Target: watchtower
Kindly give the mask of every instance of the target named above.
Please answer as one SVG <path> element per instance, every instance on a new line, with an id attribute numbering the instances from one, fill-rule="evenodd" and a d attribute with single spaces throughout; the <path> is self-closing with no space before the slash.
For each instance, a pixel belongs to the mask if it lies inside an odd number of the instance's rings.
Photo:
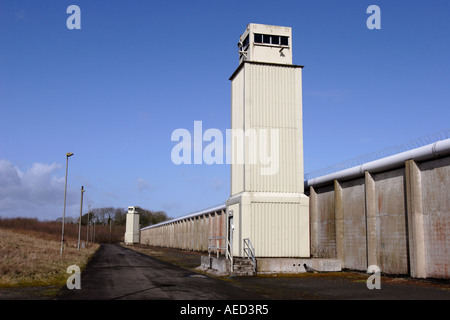
<path id="1" fill-rule="evenodd" d="M 302 105 L 302 66 L 292 64 L 292 29 L 287 27 L 257 24 L 251 23 L 239 38 L 239 65 L 231 77 L 231 194 L 226 203 L 229 220 L 228 230 L 233 256 L 244 256 L 244 239 L 250 239 L 257 257 L 310 257 L 309 230 L 309 199 L 304 193 L 303 150 Z"/>
<path id="2" fill-rule="evenodd" d="M 139 212 L 140 208 L 136 206 L 130 206 L 129 208 L 128 206 L 128 211 L 126 217 L 126 231 L 124 239 L 125 244 L 130 244 L 139 243 L 140 228 L 139 227 Z"/>

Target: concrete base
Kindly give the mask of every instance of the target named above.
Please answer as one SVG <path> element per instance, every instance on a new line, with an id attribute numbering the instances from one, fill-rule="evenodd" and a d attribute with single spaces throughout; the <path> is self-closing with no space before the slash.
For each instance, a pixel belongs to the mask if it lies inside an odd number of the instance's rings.
<path id="1" fill-rule="evenodd" d="M 310 268 L 318 272 L 337 272 L 342 271 L 341 260 L 336 259 L 308 258 L 257 258 L 257 273 L 260 274 L 283 273 L 302 273 L 307 272 L 305 265 Z"/>
<path id="2" fill-rule="evenodd" d="M 291 274 L 309 272 L 337 272 L 342 271 L 341 261 L 337 259 L 317 258 L 257 258 L 257 274 L 289 273 Z M 223 257 L 207 256 L 201 256 L 201 266 L 197 269 L 212 273 L 216 275 L 231 275 L 231 265 L 229 260 Z M 305 270 L 305 263 L 309 270 Z"/>
<path id="3" fill-rule="evenodd" d="M 310 257 L 309 198 L 301 193 L 261 192 L 241 192 L 228 199 L 226 203 L 228 215 L 232 213 L 231 221 L 234 227 L 231 232 L 232 236 L 232 245 L 231 252 L 233 256 L 244 257 L 243 244 L 244 239 L 249 238 L 255 250 L 256 257 L 268 257 L 272 258 L 293 257 Z"/>
<path id="4" fill-rule="evenodd" d="M 139 233 L 126 232 L 124 238 L 125 245 L 126 244 L 135 244 L 139 243 Z"/>
<path id="5" fill-rule="evenodd" d="M 216 275 L 230 275 L 231 273 L 231 265 L 230 260 L 227 259 L 223 257 L 218 258 L 214 256 L 208 257 L 210 256 L 201 256 L 201 264 L 199 268 L 197 269 Z"/>

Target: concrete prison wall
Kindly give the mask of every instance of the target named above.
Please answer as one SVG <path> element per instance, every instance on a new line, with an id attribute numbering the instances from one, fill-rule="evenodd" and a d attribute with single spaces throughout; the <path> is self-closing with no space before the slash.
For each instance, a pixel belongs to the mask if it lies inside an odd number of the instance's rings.
<path id="1" fill-rule="evenodd" d="M 310 197 L 311 241 L 311 257 L 332 258 L 340 258 L 343 268 L 365 271 L 371 265 L 377 265 L 383 273 L 409 275 L 415 277 L 450 278 L 450 156 L 440 158 L 424 161 L 407 160 L 393 168 L 379 172 L 366 171 L 358 177 L 336 179 L 316 185 L 312 184 L 307 186 L 306 192 Z"/>
<path id="2" fill-rule="evenodd" d="M 141 243 L 143 244 L 166 247 L 193 251 L 208 252 L 209 238 L 214 237 L 225 237 L 226 233 L 226 223 L 225 205 L 213 208 L 208 209 L 192 214 L 155 225 L 141 229 Z M 225 247 L 225 239 L 220 239 L 217 244 L 218 247 Z M 215 253 L 217 252 L 214 248 L 211 252 Z M 213 246 L 216 246 L 216 241 L 214 241 Z M 226 252 L 221 249 L 220 253 Z"/>
<path id="3" fill-rule="evenodd" d="M 338 172 L 306 181 L 305 192 L 309 196 L 310 220 L 310 242 L 311 258 L 337 258 L 341 260 L 342 268 L 365 271 L 371 265 L 377 265 L 383 273 L 406 275 L 422 278 L 450 278 L 450 138 L 429 145 Z M 141 229 L 141 243 L 151 245 L 204 252 L 208 252 L 208 239 L 212 237 L 225 237 L 227 233 L 226 205 L 223 205 Z M 220 240 L 218 246 L 225 247 L 225 240 Z"/>

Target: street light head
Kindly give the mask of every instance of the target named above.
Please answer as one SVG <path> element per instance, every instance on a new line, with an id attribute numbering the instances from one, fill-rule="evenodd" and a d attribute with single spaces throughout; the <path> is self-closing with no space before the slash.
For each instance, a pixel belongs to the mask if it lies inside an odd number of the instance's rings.
<path id="1" fill-rule="evenodd" d="M 73 153 L 66 153 L 66 156 L 69 157 L 73 155 Z"/>

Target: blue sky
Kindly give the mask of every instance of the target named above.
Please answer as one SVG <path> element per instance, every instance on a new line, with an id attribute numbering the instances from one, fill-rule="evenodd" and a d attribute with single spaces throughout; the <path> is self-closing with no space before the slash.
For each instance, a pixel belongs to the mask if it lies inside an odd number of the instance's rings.
<path id="1" fill-rule="evenodd" d="M 450 1 L 382 1 L 376 0 L 322 1 L 206 1 L 44 0 L 40 1 L 2 0 L 0 4 L 0 217 L 23 216 L 54 219 L 62 215 L 66 151 L 75 153 L 69 160 L 67 216 L 79 215 L 80 187 L 85 186 L 84 213 L 89 203 L 93 207 L 138 205 L 148 209 L 165 211 L 175 217 L 224 202 L 230 195 L 230 169 L 228 165 L 174 165 L 171 160 L 171 151 L 176 143 L 171 141 L 171 133 L 178 128 L 193 130 L 194 121 L 203 120 L 203 129 L 216 128 L 224 131 L 230 127 L 230 76 L 238 66 L 237 41 L 249 22 L 293 27 L 293 59 L 295 64 L 303 65 L 304 172 L 316 170 L 370 152 L 409 141 L 450 127 L 450 42 Z M 73 3 L 81 8 L 81 30 L 68 30 L 66 8 Z M 366 8 L 372 4 L 381 7 L 381 30 L 368 30 Z"/>

